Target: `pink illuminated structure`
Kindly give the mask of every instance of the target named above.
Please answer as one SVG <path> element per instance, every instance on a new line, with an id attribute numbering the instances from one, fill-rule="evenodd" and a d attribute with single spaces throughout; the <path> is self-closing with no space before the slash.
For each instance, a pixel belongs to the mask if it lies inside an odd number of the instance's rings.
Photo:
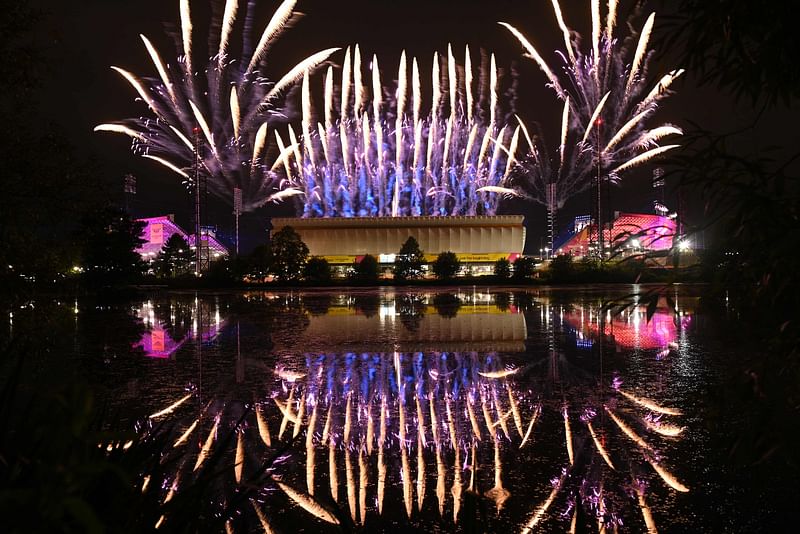
<path id="1" fill-rule="evenodd" d="M 172 235 L 178 234 L 187 241 L 190 247 L 194 248 L 195 236 L 189 234 L 174 222 L 174 215 L 165 215 L 156 217 L 137 219 L 146 225 L 141 236 L 146 242 L 136 250 L 145 261 L 151 261 L 157 257 L 164 245 Z M 208 241 L 208 245 L 212 260 L 228 256 L 228 249 L 218 241 L 213 232 L 203 229 L 203 235 Z"/>
<path id="2" fill-rule="evenodd" d="M 676 223 L 674 219 L 658 215 L 648 214 L 620 213 L 611 227 L 603 230 L 603 242 L 610 243 L 612 249 L 619 250 L 627 247 L 641 251 L 663 251 L 671 249 L 676 232 Z M 558 249 L 557 254 L 569 254 L 575 257 L 583 257 L 589 253 L 590 246 L 597 242 L 598 235 L 597 224 L 591 224 L 586 226 L 571 238 Z"/>

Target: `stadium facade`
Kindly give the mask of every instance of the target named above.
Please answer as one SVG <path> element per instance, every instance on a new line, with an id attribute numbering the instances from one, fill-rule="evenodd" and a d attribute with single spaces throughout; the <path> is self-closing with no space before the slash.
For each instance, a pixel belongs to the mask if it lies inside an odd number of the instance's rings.
<path id="1" fill-rule="evenodd" d="M 274 232 L 288 226 L 294 228 L 309 248 L 309 255 L 325 258 L 332 266 L 350 266 L 368 254 L 376 257 L 382 265 L 388 266 L 394 263 L 396 255 L 409 237 L 414 237 L 418 242 L 427 262 L 433 262 L 440 253 L 449 251 L 455 253 L 465 270 L 472 274 L 490 274 L 494 263 L 503 257 L 513 262 L 522 254 L 525 242 L 524 217 L 519 215 L 498 215 L 494 216 L 458 216 L 436 217 L 429 216 L 372 218 L 368 217 L 338 218 L 273 218 L 272 223 Z"/>

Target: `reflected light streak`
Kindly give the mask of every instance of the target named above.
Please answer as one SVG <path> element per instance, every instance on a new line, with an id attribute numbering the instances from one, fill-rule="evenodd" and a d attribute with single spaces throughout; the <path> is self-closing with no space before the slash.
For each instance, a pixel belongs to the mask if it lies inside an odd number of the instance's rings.
<path id="1" fill-rule="evenodd" d="M 149 416 L 150 419 L 154 419 L 170 414 L 175 411 L 178 407 L 192 397 L 194 393 L 190 393 L 185 396 L 164 409 Z"/>
<path id="2" fill-rule="evenodd" d="M 673 408 L 663 407 L 648 399 L 635 396 L 621 389 L 617 389 L 618 392 L 630 400 L 652 411 L 658 412 L 663 414 L 679 416 L 684 414 L 681 411 Z"/>

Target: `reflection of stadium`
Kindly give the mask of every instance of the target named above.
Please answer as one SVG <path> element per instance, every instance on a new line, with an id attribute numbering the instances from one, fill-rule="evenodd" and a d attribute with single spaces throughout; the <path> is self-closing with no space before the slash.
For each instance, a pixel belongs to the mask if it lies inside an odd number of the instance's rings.
<path id="1" fill-rule="evenodd" d="M 309 247 L 310 255 L 323 257 L 333 265 L 350 265 L 368 253 L 374 256 L 383 264 L 394 263 L 396 255 L 407 238 L 413 236 L 418 242 L 428 261 L 433 261 L 439 253 L 448 251 L 456 253 L 462 263 L 477 267 L 490 265 L 500 258 L 515 260 L 523 251 L 525 239 L 524 217 L 513 215 L 497 216 L 407 217 L 375 218 L 277 218 L 272 221 L 275 231 L 287 226 L 293 227 Z"/>
<path id="2" fill-rule="evenodd" d="M 357 312 L 354 308 L 333 311 L 323 316 L 312 316 L 304 335 L 312 339 L 325 339 L 329 342 L 344 347 L 357 342 L 359 350 L 368 350 L 370 345 L 374 345 L 373 350 L 385 349 L 387 329 L 393 332 L 392 342 L 397 350 L 408 351 L 434 349 L 441 351 L 523 351 L 526 334 L 526 326 L 523 314 L 502 312 L 493 306 L 483 306 L 478 309 L 468 306 L 460 309 L 455 317 L 445 317 L 432 310 L 410 317 L 403 316 L 392 307 L 381 306 L 378 315 L 368 316 Z"/>
<path id="3" fill-rule="evenodd" d="M 153 358 L 171 358 L 173 354 L 191 339 L 206 343 L 215 339 L 227 322 L 221 318 L 218 306 L 212 315 L 210 307 L 200 305 L 198 300 L 194 306 L 182 306 L 170 305 L 168 318 L 165 310 L 158 310 L 151 301 L 144 303 L 137 313 L 145 328 L 139 341 L 132 348 L 141 348 L 146 356 Z"/>
<path id="4" fill-rule="evenodd" d="M 647 313 L 643 306 L 637 306 L 632 309 L 622 311 L 619 315 L 607 316 L 603 326 L 605 334 L 621 348 L 651 350 L 668 348 L 671 343 L 677 342 L 683 329 L 687 327 L 692 317 L 686 310 L 676 313 L 667 305 L 666 300 L 662 298 L 650 320 L 647 319 Z M 600 330 L 600 318 L 598 314 L 583 308 L 565 313 L 563 317 L 565 323 L 575 329 L 578 339 L 578 344 L 583 346 L 592 345 L 586 341 L 595 337 Z"/>

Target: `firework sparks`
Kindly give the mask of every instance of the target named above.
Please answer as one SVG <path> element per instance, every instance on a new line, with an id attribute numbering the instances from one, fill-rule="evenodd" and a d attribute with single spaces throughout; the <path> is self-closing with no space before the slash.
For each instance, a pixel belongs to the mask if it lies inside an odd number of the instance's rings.
<path id="1" fill-rule="evenodd" d="M 656 110 L 660 101 L 669 95 L 668 87 L 683 71 L 672 71 L 650 89 L 647 74 L 650 54 L 649 37 L 655 22 L 655 13 L 650 15 L 639 33 L 639 38 L 631 60 L 629 40 L 614 38 L 617 13 L 617 0 L 609 0 L 605 29 L 603 26 L 599 0 L 591 0 L 592 31 L 590 48 L 584 51 L 578 48 L 580 41 L 573 38 L 574 32 L 566 25 L 558 0 L 552 0 L 557 23 L 564 37 L 566 53 L 558 53 L 563 64 L 559 75 L 551 68 L 527 38 L 519 30 L 508 24 L 500 22 L 520 42 L 527 53 L 541 68 L 558 97 L 565 101 L 559 165 L 554 165 L 543 148 L 528 137 L 530 151 L 521 161 L 519 172 L 523 179 L 519 187 L 524 190 L 526 197 L 550 208 L 560 208 L 568 198 L 591 187 L 599 167 L 602 179 L 613 183 L 617 181 L 619 174 L 644 163 L 679 145 L 657 146 L 662 137 L 683 134 L 680 129 L 671 125 L 662 125 L 652 129 L 646 127 L 647 120 Z M 547 191 L 551 183 L 555 191 Z M 575 140 L 568 145 L 567 138 Z"/>
<path id="2" fill-rule="evenodd" d="M 371 84 L 363 84 L 360 47 L 356 46 L 352 55 L 347 49 L 342 74 L 339 110 L 334 109 L 333 86 L 329 76 L 325 78 L 324 125 L 320 121 L 315 129 L 308 78 L 304 81 L 302 150 L 287 155 L 291 162 L 287 167 L 291 178 L 285 187 L 303 192 L 303 217 L 458 215 L 494 214 L 501 199 L 516 194 L 515 189 L 507 186 L 519 135 L 503 124 L 498 99 L 500 76 L 493 55 L 489 72 L 489 95 L 488 121 L 483 119 L 472 94 L 473 75 L 469 49 L 465 51 L 464 76 L 459 76 L 459 67 L 450 46 L 445 57 L 434 54 L 432 73 L 432 106 L 427 116 L 422 116 L 419 62 L 415 57 L 411 61 L 411 84 L 408 78 L 408 58 L 402 53 L 397 73 L 397 86 L 392 99 L 385 98 L 378 58 L 374 55 L 371 64 Z M 480 150 L 474 150 L 478 138 L 484 139 Z"/>
<path id="3" fill-rule="evenodd" d="M 284 121 L 290 111 L 281 97 L 304 73 L 326 61 L 337 49 L 328 49 L 307 57 L 274 84 L 268 82 L 263 71 L 265 58 L 272 44 L 290 24 L 296 0 L 286 0 L 277 9 L 252 53 L 237 59 L 229 56 L 229 45 L 240 12 L 238 0 L 227 0 L 221 18 L 211 23 L 215 55 L 202 63 L 193 47 L 195 31 L 191 1 L 180 0 L 180 45 L 174 65 L 165 62 L 155 45 L 145 35 L 140 36 L 157 76 L 138 76 L 118 67 L 112 68 L 123 77 L 149 109 L 152 116 L 99 125 L 94 131 L 117 133 L 131 137 L 133 152 L 157 162 L 190 183 L 194 175 L 188 172 L 199 158 L 199 171 L 207 180 L 209 192 L 230 203 L 234 187 L 242 189 L 244 210 L 251 210 L 272 199 L 269 194 L 277 189 L 277 176 L 263 160 L 266 126 Z M 245 15 L 245 34 L 253 27 L 255 2 L 250 2 Z M 193 141 L 198 126 L 203 134 Z"/>

